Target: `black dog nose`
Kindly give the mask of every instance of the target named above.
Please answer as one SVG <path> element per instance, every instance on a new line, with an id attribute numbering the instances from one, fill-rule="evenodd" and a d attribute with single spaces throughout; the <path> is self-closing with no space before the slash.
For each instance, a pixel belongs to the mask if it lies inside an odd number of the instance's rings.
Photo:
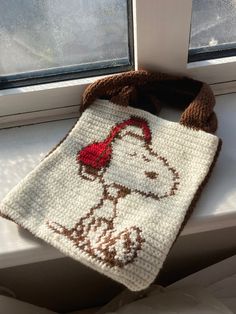
<path id="1" fill-rule="evenodd" d="M 156 179 L 157 178 L 159 174 L 157 172 L 151 171 L 145 171 L 145 175 L 149 178 L 152 179 Z"/>

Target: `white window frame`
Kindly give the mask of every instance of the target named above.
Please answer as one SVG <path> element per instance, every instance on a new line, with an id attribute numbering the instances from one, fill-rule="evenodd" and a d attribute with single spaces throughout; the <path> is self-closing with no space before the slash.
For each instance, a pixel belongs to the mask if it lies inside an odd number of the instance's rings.
<path id="1" fill-rule="evenodd" d="M 161 70 L 167 72 L 185 75 L 204 81 L 211 84 L 216 94 L 221 93 L 228 93 L 232 91 L 236 91 L 236 57 L 222 58 L 196 62 L 188 63 L 188 50 L 191 26 L 192 0 L 180 0 L 176 1 L 170 0 L 150 0 L 146 1 L 140 0 L 136 0 L 136 6 L 137 50 L 138 61 L 139 67 L 154 70 Z"/>
<path id="2" fill-rule="evenodd" d="M 216 94 L 228 93 L 236 91 L 236 57 L 225 58 L 195 62 L 188 64 L 188 52 L 192 6 L 192 0 L 180 0 L 176 1 L 170 0 L 133 0 L 134 51 L 135 59 L 135 69 L 141 68 L 185 75 L 201 80 L 211 84 Z M 94 77 L 86 79 L 81 79 L 24 87 L 13 88 L 0 91 L 0 128 L 18 125 L 22 125 L 44 121 L 66 118 L 78 115 L 79 103 L 84 88 L 89 84 L 95 81 L 99 77 Z"/>

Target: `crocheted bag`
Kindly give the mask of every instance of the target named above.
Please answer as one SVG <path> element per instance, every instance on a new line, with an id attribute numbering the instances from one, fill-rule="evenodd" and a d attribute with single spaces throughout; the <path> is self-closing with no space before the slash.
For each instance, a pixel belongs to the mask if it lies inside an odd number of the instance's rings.
<path id="1" fill-rule="evenodd" d="M 83 96 L 83 114 L 64 140 L 24 179 L 6 196 L 1 207 L 1 214 L 10 219 L 60 250 L 67 255 L 123 284 L 132 290 L 141 290 L 150 285 L 157 275 L 168 253 L 201 191 L 215 162 L 220 146 L 220 139 L 210 133 L 216 130 L 216 117 L 213 111 L 214 97 L 209 87 L 205 84 L 189 79 L 142 71 L 132 71 L 100 80 L 88 87 Z M 141 109 L 127 106 L 129 103 L 136 107 L 146 104 L 151 104 L 158 108 L 161 102 L 185 106 L 192 101 L 182 115 L 179 123 L 167 121 Z"/>

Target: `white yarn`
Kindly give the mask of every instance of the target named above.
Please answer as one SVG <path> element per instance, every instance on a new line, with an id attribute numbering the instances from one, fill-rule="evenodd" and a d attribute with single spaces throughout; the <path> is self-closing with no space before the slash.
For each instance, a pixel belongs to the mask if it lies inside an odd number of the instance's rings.
<path id="1" fill-rule="evenodd" d="M 142 290 L 152 283 L 159 271 L 179 231 L 184 218 L 199 187 L 208 173 L 215 156 L 220 141 L 217 137 L 208 133 L 187 128 L 177 123 L 164 120 L 149 113 L 135 108 L 118 106 L 104 100 L 97 100 L 83 114 L 64 142 L 59 146 L 7 195 L 1 206 L 1 212 L 25 228 L 71 257 L 127 286 L 130 290 Z M 99 169 L 97 178 L 93 173 L 87 173 L 87 168 L 76 160 L 79 152 L 88 145 L 103 141 L 108 137 L 114 127 L 133 117 L 144 119 L 151 131 L 151 143 L 145 143 L 143 129 L 134 125 L 129 125 L 119 131 L 119 135 L 111 144 L 112 149 L 111 160 L 105 169 Z M 112 222 L 108 231 L 105 219 Z M 82 223 L 75 227 L 83 216 Z M 93 208 L 93 214 L 86 216 Z"/>

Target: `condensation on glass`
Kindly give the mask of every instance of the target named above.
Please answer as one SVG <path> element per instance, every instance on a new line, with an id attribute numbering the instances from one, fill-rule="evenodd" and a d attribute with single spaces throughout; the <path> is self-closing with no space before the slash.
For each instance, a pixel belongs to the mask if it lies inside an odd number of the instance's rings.
<path id="1" fill-rule="evenodd" d="M 191 27 L 190 46 L 190 51 L 198 48 L 198 53 L 202 48 L 202 51 L 217 51 L 236 47 L 236 0 L 193 0 L 192 15 Z"/>
<path id="2" fill-rule="evenodd" d="M 0 0 L 0 76 L 9 75 L 40 70 L 87 64 L 97 65 L 102 62 L 116 64 L 117 60 L 129 61 L 127 2 L 126 0 L 55 0 Z"/>

